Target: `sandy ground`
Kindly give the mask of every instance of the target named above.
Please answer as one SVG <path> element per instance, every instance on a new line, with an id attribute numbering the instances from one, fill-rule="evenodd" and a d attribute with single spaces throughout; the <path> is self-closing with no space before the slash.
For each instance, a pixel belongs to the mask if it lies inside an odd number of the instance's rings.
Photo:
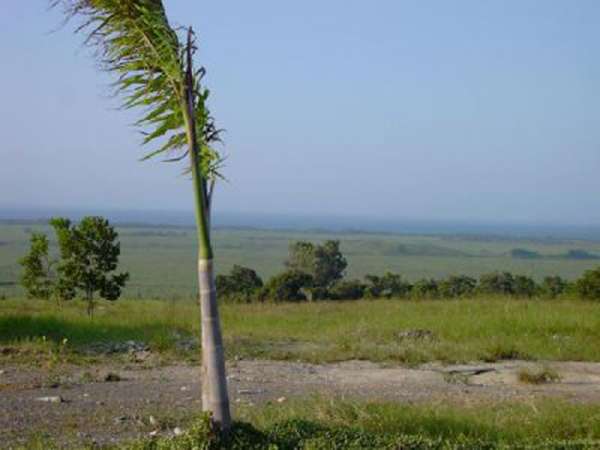
<path id="1" fill-rule="evenodd" d="M 200 411 L 200 375 L 198 367 L 180 365 L 146 368 L 134 365 L 126 366 L 62 367 L 59 373 L 16 365 L 3 365 L 0 359 L 0 448 L 13 448 L 26 442 L 34 436 L 46 436 L 64 443 L 96 442 L 102 444 L 148 435 L 153 432 L 163 434 L 172 433 L 176 427 L 185 427 L 185 418 Z M 429 364 L 417 368 L 391 367 L 363 361 L 353 361 L 324 365 L 254 360 L 231 362 L 227 370 L 233 408 L 240 404 L 257 404 L 269 401 L 284 403 L 293 398 L 317 394 L 347 398 L 392 401 L 408 403 L 437 402 L 456 404 L 473 404 L 478 402 L 529 401 L 546 397 L 581 403 L 600 403 L 600 363 L 552 362 L 547 364 L 518 361 L 452 366 Z M 550 367 L 560 375 L 560 382 L 537 385 L 525 384 L 518 380 L 518 371 L 528 367 L 534 369 L 541 366 Z M 109 373 L 117 374 L 121 381 L 105 381 Z"/>

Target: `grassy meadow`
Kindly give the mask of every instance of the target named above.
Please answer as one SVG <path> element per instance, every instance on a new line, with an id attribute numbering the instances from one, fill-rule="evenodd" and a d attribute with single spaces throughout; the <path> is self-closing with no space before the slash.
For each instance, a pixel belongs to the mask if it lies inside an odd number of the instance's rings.
<path id="1" fill-rule="evenodd" d="M 228 357 L 258 358 L 323 362 L 357 359 L 407 364 L 417 364 L 430 361 L 455 362 L 509 359 L 600 361 L 600 303 L 575 300 L 532 300 L 480 298 L 468 300 L 430 300 L 424 301 L 390 300 L 280 304 L 223 305 L 221 312 Z M 105 342 L 142 341 L 167 358 L 198 358 L 198 352 L 177 350 L 182 338 L 196 339 L 199 334 L 198 308 L 193 302 L 179 301 L 121 300 L 115 303 L 101 302 L 93 319 L 87 317 L 84 303 L 75 301 L 59 307 L 53 303 L 19 299 L 3 301 L 0 310 L 0 345 L 16 348 L 15 358 L 31 359 L 33 354 L 54 355 L 57 351 L 64 357 L 76 361 L 94 344 Z M 421 340 L 403 339 L 398 334 L 407 330 L 430 330 L 433 338 Z"/>
<path id="2" fill-rule="evenodd" d="M 217 229 L 214 236 L 218 272 L 226 272 L 235 264 L 252 267 L 265 279 L 282 270 L 290 242 L 298 240 L 319 241 L 335 239 L 341 240 L 341 249 L 348 260 L 347 278 L 361 278 L 366 274 L 382 274 L 386 271 L 400 273 L 410 281 L 430 277 L 436 278 L 462 274 L 476 276 L 488 272 L 505 270 L 539 279 L 549 275 L 559 275 L 574 280 L 586 270 L 600 265 L 600 259 L 571 259 L 563 257 L 569 250 L 580 249 L 594 255 L 600 255 L 600 241 L 531 239 L 471 236 L 430 236 L 386 234 Z M 196 282 L 195 269 L 196 237 L 193 229 L 177 227 L 128 227 L 117 227 L 122 245 L 121 266 L 132 274 L 124 293 L 127 298 L 191 299 L 195 296 Z M 45 231 L 53 241 L 53 234 L 46 225 L 31 223 L 0 224 L 0 296 L 13 297 L 24 295 L 18 284 L 20 268 L 17 260 L 28 251 L 30 232 Z M 524 249 L 538 253 L 539 257 L 532 259 L 513 258 L 510 253 L 514 249 Z"/>

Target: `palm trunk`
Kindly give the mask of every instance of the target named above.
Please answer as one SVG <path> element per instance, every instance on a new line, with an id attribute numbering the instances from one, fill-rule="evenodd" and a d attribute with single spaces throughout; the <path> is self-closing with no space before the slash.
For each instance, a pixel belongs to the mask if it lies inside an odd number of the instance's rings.
<path id="1" fill-rule="evenodd" d="M 202 372 L 202 404 L 203 410 L 212 414 L 212 419 L 223 431 L 227 431 L 231 425 L 231 420 L 225 368 L 225 359 L 216 294 L 213 260 L 213 253 L 210 238 L 210 228 L 209 211 L 207 201 L 206 184 L 200 169 L 200 151 L 198 143 L 195 116 L 195 107 L 192 60 L 192 37 L 191 29 L 188 35 L 187 62 L 187 76 L 186 103 L 184 109 L 195 198 L 195 208 L 198 237 L 198 272 L 199 298 L 201 318 Z"/>

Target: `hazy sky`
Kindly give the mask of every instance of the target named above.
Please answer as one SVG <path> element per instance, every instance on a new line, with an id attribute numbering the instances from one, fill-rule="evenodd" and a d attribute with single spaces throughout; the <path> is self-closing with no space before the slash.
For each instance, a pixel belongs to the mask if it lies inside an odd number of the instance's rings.
<path id="1" fill-rule="evenodd" d="M 227 129 L 224 150 L 229 156 L 225 170 L 230 182 L 219 187 L 216 200 L 219 211 L 387 216 L 391 218 L 578 223 L 600 223 L 600 2 L 596 0 L 541 0 L 403 1 L 305 0 L 301 2 L 274 0 L 241 1 L 165 0 L 172 23 L 195 26 L 201 40 L 200 62 L 207 67 L 212 110 L 220 126 Z M 181 210 L 192 208 L 190 181 L 180 175 L 182 167 L 157 161 L 141 163 L 140 136 L 131 125 L 136 116 L 116 110 L 117 102 L 109 97 L 109 78 L 96 70 L 93 59 L 68 28 L 52 33 L 62 19 L 56 11 L 48 12 L 46 0 L 3 0 L 0 15 L 0 134 L 0 207 L 119 208 Z"/>

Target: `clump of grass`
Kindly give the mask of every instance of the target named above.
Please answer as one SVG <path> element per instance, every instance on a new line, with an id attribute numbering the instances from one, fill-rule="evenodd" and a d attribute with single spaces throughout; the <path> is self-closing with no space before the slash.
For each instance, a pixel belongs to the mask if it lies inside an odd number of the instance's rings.
<path id="1" fill-rule="evenodd" d="M 293 401 L 286 405 L 274 404 L 261 408 L 249 408 L 238 411 L 242 421 L 236 422 L 228 438 L 219 437 L 206 417 L 199 419 L 181 436 L 133 443 L 126 447 L 131 450 L 178 449 L 278 449 L 282 450 L 319 449 L 463 449 L 478 448 L 485 449 L 530 448 L 566 448 L 590 449 L 598 447 L 600 436 L 600 407 L 542 403 L 536 405 L 534 414 L 530 406 L 507 404 L 494 407 L 481 405 L 472 407 L 452 408 L 441 405 L 418 406 L 383 403 L 364 403 L 318 399 L 303 401 Z"/>
<path id="2" fill-rule="evenodd" d="M 510 343 L 497 343 L 487 350 L 482 356 L 482 360 L 486 362 L 494 362 L 504 360 L 526 360 L 531 358 L 528 354 L 518 349 L 517 347 Z"/>
<path id="3" fill-rule="evenodd" d="M 561 378 L 559 374 L 553 369 L 549 367 L 543 367 L 535 369 L 524 368 L 519 371 L 518 376 L 519 381 L 523 383 L 530 384 L 537 384 L 535 385 L 550 383 L 559 382 Z"/>

